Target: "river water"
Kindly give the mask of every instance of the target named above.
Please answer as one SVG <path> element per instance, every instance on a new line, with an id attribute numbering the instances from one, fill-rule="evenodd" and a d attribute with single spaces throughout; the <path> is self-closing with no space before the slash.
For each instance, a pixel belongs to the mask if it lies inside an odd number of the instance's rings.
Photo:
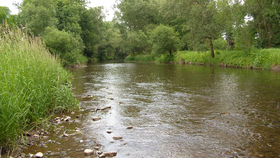
<path id="1" fill-rule="evenodd" d="M 73 76 L 74 95 L 80 100 L 80 107 L 86 111 L 80 112 L 85 116 L 71 125 L 65 124 L 62 128 L 72 129 L 76 127 L 80 128 L 82 133 L 66 138 L 51 135 L 51 139 L 56 143 L 46 143 L 45 147 L 38 146 L 29 148 L 25 154 L 40 151 L 47 154 L 53 152 L 52 157 L 84 157 L 83 150 L 98 147 L 100 151 L 117 151 L 117 157 L 148 158 L 215 157 L 280 157 L 280 73 L 275 71 L 268 71 L 212 67 L 185 65 L 153 64 L 141 63 L 96 63 L 83 68 L 71 69 Z M 81 97 L 89 94 L 94 95 L 92 99 L 81 99 Z M 111 109 L 94 111 L 93 109 L 111 106 Z M 122 140 L 114 140 L 113 136 L 121 136 Z M 102 119 L 94 122 L 92 117 L 99 117 Z M 95 154 L 87 157 L 98 157 Z M 131 125 L 133 129 L 126 129 Z"/>

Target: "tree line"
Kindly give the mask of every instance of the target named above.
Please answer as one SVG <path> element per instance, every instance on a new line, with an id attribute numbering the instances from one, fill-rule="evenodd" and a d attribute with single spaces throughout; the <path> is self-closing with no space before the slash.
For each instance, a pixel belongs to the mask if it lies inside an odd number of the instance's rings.
<path id="1" fill-rule="evenodd" d="M 118 10 L 115 15 L 115 22 L 121 32 L 123 38 L 126 38 L 132 52 L 136 52 L 141 53 L 146 52 L 158 54 L 167 53 L 171 54 L 177 50 L 202 51 L 210 51 L 213 59 L 215 57 L 214 50 L 245 50 L 253 47 L 261 49 L 266 48 L 278 48 L 280 45 L 280 29 L 279 25 L 280 19 L 280 0 L 118 0 L 115 6 Z"/>
<path id="2" fill-rule="evenodd" d="M 112 22 L 108 22 L 104 21 L 105 15 L 103 7 L 99 7 L 91 8 L 87 7 L 88 3 L 84 0 L 29 0 L 23 0 L 22 4 L 18 4 L 19 11 L 18 15 L 11 15 L 8 7 L 0 7 L 0 15 L 1 21 L 6 21 L 10 27 L 15 26 L 19 27 L 25 30 L 29 35 L 41 37 L 44 41 L 46 46 L 50 52 L 60 57 L 64 65 L 72 65 L 91 60 L 100 60 L 124 58 L 126 55 L 116 52 L 113 43 L 118 41 L 112 37 L 117 30 L 112 29 Z"/>
<path id="3" fill-rule="evenodd" d="M 104 11 L 102 7 L 88 8 L 85 0 L 25 0 L 19 5 L 20 11 L 18 15 L 9 15 L 7 9 L 0 7 L 0 18 L 7 19 L 8 23 L 22 24 L 29 33 L 43 38 L 50 52 L 57 54 L 64 60 L 65 64 L 74 64 L 80 61 L 99 59 L 97 60 L 118 59 L 123 58 L 128 55 L 147 54 L 153 54 L 158 55 L 165 54 L 171 56 L 176 52 L 180 50 L 195 51 L 210 51 L 213 59 L 215 56 L 214 50 L 245 50 L 253 48 L 263 49 L 264 48 L 278 48 L 280 45 L 280 0 L 116 0 L 114 6 L 115 12 L 114 19 L 109 22 L 104 21 L 105 15 Z"/>

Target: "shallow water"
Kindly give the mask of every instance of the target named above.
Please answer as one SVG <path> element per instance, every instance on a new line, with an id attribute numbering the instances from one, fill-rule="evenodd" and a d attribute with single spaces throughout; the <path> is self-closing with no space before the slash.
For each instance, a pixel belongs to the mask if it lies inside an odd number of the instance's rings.
<path id="1" fill-rule="evenodd" d="M 164 157 L 280 157 L 280 108 L 280 72 L 266 71 L 198 66 L 182 65 L 128 63 L 96 63 L 83 68 L 71 69 L 74 75 L 73 83 L 75 96 L 80 100 L 81 109 L 97 108 L 111 106 L 110 110 L 93 112 L 89 110 L 81 112 L 85 117 L 71 124 L 64 123 L 62 129 L 73 129 L 78 126 L 84 134 L 77 134 L 66 138 L 53 134 L 51 136 L 52 143 L 45 142 L 46 146 L 33 146 L 25 150 L 26 154 L 42 151 L 47 157 L 84 157 L 83 150 L 88 148 L 92 149 L 101 143 L 100 151 L 117 151 L 117 157 L 143 157 L 147 158 Z M 93 99 L 81 99 L 81 97 L 88 94 L 94 95 Z M 122 136 L 122 140 L 114 140 L 112 136 Z M 92 117 L 101 117 L 100 121 L 92 121 Z M 127 126 L 133 126 L 133 129 L 127 129 Z M 97 157 L 96 154 L 87 157 Z M 76 114 L 71 116 L 74 120 Z M 109 129 L 112 133 L 108 134 Z"/>

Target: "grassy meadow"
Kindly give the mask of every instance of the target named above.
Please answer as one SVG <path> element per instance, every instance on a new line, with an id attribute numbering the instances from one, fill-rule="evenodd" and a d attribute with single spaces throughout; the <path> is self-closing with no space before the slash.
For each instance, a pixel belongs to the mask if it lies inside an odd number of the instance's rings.
<path id="1" fill-rule="evenodd" d="M 53 112 L 60 112 L 73 109 L 76 107 L 77 103 L 72 94 L 69 81 L 71 76 L 71 74 L 64 69 L 58 59 L 50 54 L 39 37 L 31 37 L 27 35 L 20 29 L 9 29 L 5 26 L 0 26 L 0 88 L 0 146 L 2 150 L 11 151 L 16 147 L 22 133 L 31 129 L 38 125 Z"/>

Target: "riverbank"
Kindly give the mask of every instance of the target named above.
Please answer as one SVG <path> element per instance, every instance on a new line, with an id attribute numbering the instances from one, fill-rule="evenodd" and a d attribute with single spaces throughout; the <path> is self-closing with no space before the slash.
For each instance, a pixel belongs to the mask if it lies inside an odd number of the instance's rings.
<path id="1" fill-rule="evenodd" d="M 248 68 L 252 69 L 254 68 L 259 69 L 276 70 L 280 70 L 280 49 L 274 49 L 276 48 L 272 49 L 261 49 L 263 50 L 255 49 L 239 51 L 215 51 L 215 58 L 211 58 L 210 52 L 201 52 L 185 51 L 181 51 L 176 53 L 171 57 L 168 55 L 161 55 L 160 57 L 156 57 L 153 55 L 148 54 L 146 55 L 139 55 L 133 56 L 131 55 L 126 58 L 125 61 L 149 62 L 170 63 L 182 64 L 205 65 L 218 66 L 227 67 Z"/>
<path id="2" fill-rule="evenodd" d="M 4 26 L 0 26 L 1 33 L 0 40 L 0 88 L 0 125 L 0 149 L 1 153 L 10 153 L 14 151 L 22 140 L 22 134 L 38 127 L 41 129 L 49 116 L 53 113 L 58 113 L 72 110 L 76 107 L 77 102 L 72 93 L 70 80 L 71 74 L 63 68 L 58 58 L 51 55 L 40 38 L 32 37 L 29 36 L 20 29 L 9 29 Z"/>

